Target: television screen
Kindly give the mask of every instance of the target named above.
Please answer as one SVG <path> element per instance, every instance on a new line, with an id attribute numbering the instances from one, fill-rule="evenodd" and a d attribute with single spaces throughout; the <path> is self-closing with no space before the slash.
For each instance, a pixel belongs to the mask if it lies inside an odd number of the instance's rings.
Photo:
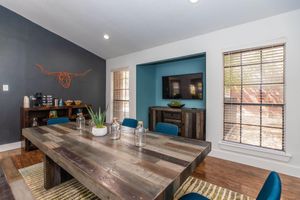
<path id="1" fill-rule="evenodd" d="M 162 77 L 163 87 L 163 99 L 198 99 L 202 100 L 203 98 L 203 73 L 196 73 L 194 74 L 189 74 L 170 76 L 166 76 Z"/>

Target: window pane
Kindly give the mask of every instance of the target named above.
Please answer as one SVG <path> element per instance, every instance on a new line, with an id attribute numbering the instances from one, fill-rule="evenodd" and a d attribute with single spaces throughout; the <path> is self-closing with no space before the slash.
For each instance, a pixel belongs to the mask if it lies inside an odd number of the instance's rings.
<path id="1" fill-rule="evenodd" d="M 240 85 L 241 83 L 241 67 L 235 67 L 231 68 L 225 68 L 224 76 L 225 84 L 226 85 Z"/>
<path id="2" fill-rule="evenodd" d="M 224 107 L 224 121 L 230 123 L 240 123 L 240 105 L 234 105 L 226 104 Z"/>
<path id="3" fill-rule="evenodd" d="M 282 61 L 284 60 L 284 47 L 282 46 L 278 47 L 272 48 L 267 48 L 262 50 L 262 61 L 263 63 L 267 62 L 271 62 Z"/>
<path id="4" fill-rule="evenodd" d="M 241 101 L 241 86 L 225 86 L 224 90 L 225 100 L 224 98 L 225 103 L 240 103 Z"/>
<path id="5" fill-rule="evenodd" d="M 260 103 L 260 86 L 258 85 L 243 85 L 243 102 L 246 103 Z"/>
<path id="6" fill-rule="evenodd" d="M 283 108 L 278 106 L 262 106 L 262 125 L 265 126 L 275 127 L 282 128 L 283 126 L 282 121 L 283 123 Z"/>
<path id="7" fill-rule="evenodd" d="M 259 146 L 260 144 L 260 127 L 254 126 L 252 126 L 242 125 L 242 135 L 241 142 L 245 144 L 247 144 Z"/>
<path id="8" fill-rule="evenodd" d="M 261 82 L 261 76 L 260 69 L 261 71 L 260 65 L 252 65 L 248 66 L 244 66 L 243 69 L 243 84 L 260 84 Z"/>
<path id="9" fill-rule="evenodd" d="M 284 73 L 283 62 L 278 62 L 280 63 L 275 63 L 263 64 L 262 67 L 262 83 L 266 84 L 275 83 L 283 83 L 284 81 Z"/>
<path id="10" fill-rule="evenodd" d="M 232 53 L 234 54 L 229 54 L 224 56 L 224 63 L 225 67 L 232 66 L 236 66 L 241 65 L 241 57 L 240 59 L 241 54 L 239 53 Z"/>
<path id="11" fill-rule="evenodd" d="M 282 104 L 284 103 L 283 98 L 284 98 L 283 91 L 283 86 L 282 84 L 279 84 L 275 85 L 263 85 L 262 88 L 262 103 L 269 104 Z"/>
<path id="12" fill-rule="evenodd" d="M 243 124 L 254 125 L 260 125 L 260 106 L 247 106 L 243 105 L 242 108 L 242 122 Z"/>
<path id="13" fill-rule="evenodd" d="M 240 125 L 238 124 L 231 124 L 225 123 L 224 126 L 224 140 L 235 142 L 240 142 Z"/>
<path id="14" fill-rule="evenodd" d="M 242 55 L 242 65 L 256 64 L 261 62 L 260 52 L 259 50 L 255 50 L 253 51 L 243 52 Z"/>
<path id="15" fill-rule="evenodd" d="M 262 128 L 262 146 L 264 147 L 281 150 L 282 149 L 283 149 L 282 143 L 283 143 L 282 139 L 283 133 L 282 129 L 270 128 Z"/>

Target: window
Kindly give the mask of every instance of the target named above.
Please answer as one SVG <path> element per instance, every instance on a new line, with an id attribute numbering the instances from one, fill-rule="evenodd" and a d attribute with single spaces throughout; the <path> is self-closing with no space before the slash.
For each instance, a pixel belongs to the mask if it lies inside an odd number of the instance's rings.
<path id="1" fill-rule="evenodd" d="M 114 72 L 113 73 L 113 117 L 115 117 L 119 120 L 122 121 L 124 118 L 129 117 L 129 71 L 116 71 Z"/>
<path id="2" fill-rule="evenodd" d="M 285 54 L 285 45 L 276 45 L 267 47 L 248 50 L 244 50 L 224 53 L 224 140 L 234 142 L 278 150 L 284 150 L 284 110 L 285 106 L 284 97 L 284 82 Z"/>

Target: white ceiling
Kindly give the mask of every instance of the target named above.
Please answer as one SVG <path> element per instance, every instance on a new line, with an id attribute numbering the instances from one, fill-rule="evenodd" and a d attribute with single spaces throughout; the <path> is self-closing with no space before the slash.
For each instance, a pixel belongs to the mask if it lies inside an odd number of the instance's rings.
<path id="1" fill-rule="evenodd" d="M 149 48 L 166 43 L 183 39 L 220 29 L 263 18 L 300 8 L 300 0 L 201 0 L 196 4 L 190 4 L 188 0 L 75 0 L 0 0 L 0 4 L 51 31 L 104 58 L 110 58 Z M 103 33 L 109 33 L 111 40 L 103 40 Z"/>

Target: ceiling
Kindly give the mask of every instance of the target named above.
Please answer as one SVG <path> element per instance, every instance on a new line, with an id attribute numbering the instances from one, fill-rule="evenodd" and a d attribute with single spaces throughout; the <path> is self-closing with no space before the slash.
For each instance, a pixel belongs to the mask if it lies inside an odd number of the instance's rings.
<path id="1" fill-rule="evenodd" d="M 201 34 L 263 18 L 300 8 L 300 0 L 201 0 L 196 4 L 189 3 L 189 0 L 86 0 L 0 0 L 0 4 L 49 30 L 106 59 L 111 58 L 163 44 L 187 38 Z M 104 33 L 110 34 L 110 40 L 104 40 L 103 38 Z"/>

